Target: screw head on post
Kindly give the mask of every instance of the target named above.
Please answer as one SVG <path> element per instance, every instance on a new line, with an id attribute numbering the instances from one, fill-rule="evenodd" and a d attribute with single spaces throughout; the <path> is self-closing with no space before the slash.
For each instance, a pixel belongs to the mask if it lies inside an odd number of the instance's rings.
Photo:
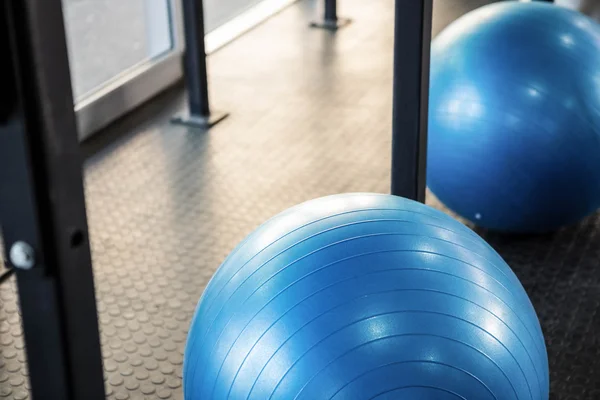
<path id="1" fill-rule="evenodd" d="M 21 241 L 16 241 L 12 246 L 9 252 L 9 257 L 10 261 L 14 268 L 28 270 L 34 267 L 35 263 L 35 252 L 32 246 L 25 242 Z"/>

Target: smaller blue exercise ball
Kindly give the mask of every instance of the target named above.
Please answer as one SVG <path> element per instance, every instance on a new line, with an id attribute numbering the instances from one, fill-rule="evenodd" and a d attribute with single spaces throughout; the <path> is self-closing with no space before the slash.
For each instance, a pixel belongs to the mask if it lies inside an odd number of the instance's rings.
<path id="1" fill-rule="evenodd" d="M 547 232 L 577 222 L 594 212 L 600 205 L 600 26 L 592 19 L 575 11 L 543 2 L 528 3 L 505 1 L 485 6 L 462 17 L 450 25 L 433 41 L 431 63 L 428 172 L 427 180 L 430 190 L 451 210 L 482 227 L 500 231 L 523 233 Z"/>
<path id="2" fill-rule="evenodd" d="M 419 203 L 390 195 L 368 194 L 344 194 L 312 200 L 285 211 L 262 225 L 233 251 L 216 272 L 201 297 L 189 331 L 184 360 L 183 384 L 185 400 L 237 399 L 258 400 L 366 400 L 371 399 L 436 400 L 454 399 L 501 400 L 547 400 L 549 391 L 548 360 L 542 331 L 532 304 L 515 274 L 494 250 L 470 229 L 443 213 Z"/>

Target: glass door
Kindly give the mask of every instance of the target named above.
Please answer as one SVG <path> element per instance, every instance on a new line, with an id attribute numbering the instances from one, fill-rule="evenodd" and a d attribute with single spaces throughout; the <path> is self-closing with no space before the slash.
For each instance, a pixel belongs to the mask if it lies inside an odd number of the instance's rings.
<path id="1" fill-rule="evenodd" d="M 140 105 L 183 78 L 183 66 L 182 59 L 185 45 L 183 31 L 182 0 L 61 0 L 65 24 L 79 139 L 84 140 L 116 119 Z M 296 0 L 196 0 L 204 5 L 207 54 L 216 50 Z"/>
<path id="2" fill-rule="evenodd" d="M 84 139 L 128 111 L 138 106 L 177 81 L 182 77 L 181 57 L 183 52 L 180 11 L 179 1 L 173 0 L 62 0 L 68 46 L 74 98 L 78 121 L 80 139 Z"/>

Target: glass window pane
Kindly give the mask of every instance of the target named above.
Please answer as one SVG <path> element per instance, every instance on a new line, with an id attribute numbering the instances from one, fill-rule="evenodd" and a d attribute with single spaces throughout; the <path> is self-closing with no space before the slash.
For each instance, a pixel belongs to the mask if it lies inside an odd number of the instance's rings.
<path id="1" fill-rule="evenodd" d="M 63 0 L 63 6 L 73 84 L 74 98 L 80 99 L 135 65 L 161 55 L 173 47 L 168 0 Z"/>

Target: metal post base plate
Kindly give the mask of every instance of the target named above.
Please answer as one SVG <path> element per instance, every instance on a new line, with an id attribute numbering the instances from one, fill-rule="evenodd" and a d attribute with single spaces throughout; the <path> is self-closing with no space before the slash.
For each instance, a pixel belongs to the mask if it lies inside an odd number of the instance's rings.
<path id="1" fill-rule="evenodd" d="M 184 125 L 190 127 L 204 129 L 209 129 L 229 116 L 229 113 L 218 111 L 212 111 L 210 115 L 204 116 L 191 115 L 186 110 L 186 112 L 176 116 L 171 119 L 172 124 L 177 124 Z"/>
<path id="2" fill-rule="evenodd" d="M 336 20 L 328 20 L 314 21 L 310 23 L 310 27 L 315 28 L 324 29 L 332 31 L 335 31 L 344 27 L 351 23 L 352 20 L 348 18 L 339 18 Z"/>

